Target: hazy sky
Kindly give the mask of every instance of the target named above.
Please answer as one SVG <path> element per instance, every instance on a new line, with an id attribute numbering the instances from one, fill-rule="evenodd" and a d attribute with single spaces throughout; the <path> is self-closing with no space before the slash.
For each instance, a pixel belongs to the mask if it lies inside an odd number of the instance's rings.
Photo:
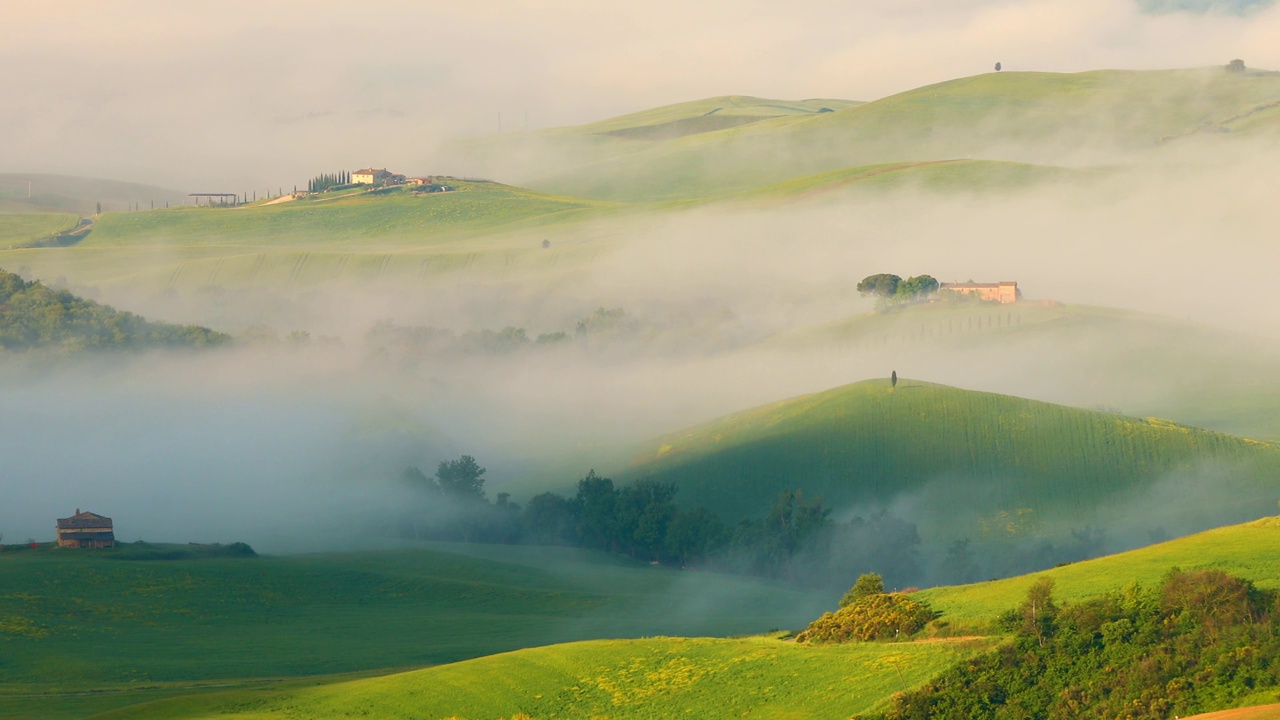
<path id="1" fill-rule="evenodd" d="M 815 0 L 600 3 L 586 0 L 507 0 L 266 3 L 231 0 L 208 4 L 124 0 L 111 3 L 74 0 L 56 3 L 0 3 L 0 98 L 0 172 L 49 172 L 98 176 L 170 185 L 184 190 L 227 191 L 294 185 L 321 171 L 370 165 L 431 173 L 436 148 L 459 134 L 478 134 L 506 130 L 573 124 L 672 102 L 720 94 L 871 99 L 932 82 L 988 71 L 998 59 L 1009 70 L 1078 71 L 1105 67 L 1150 68 L 1221 64 L 1239 56 L 1252 67 L 1280 68 L 1280 6 L 1257 0 L 902 0 L 890 3 Z"/>

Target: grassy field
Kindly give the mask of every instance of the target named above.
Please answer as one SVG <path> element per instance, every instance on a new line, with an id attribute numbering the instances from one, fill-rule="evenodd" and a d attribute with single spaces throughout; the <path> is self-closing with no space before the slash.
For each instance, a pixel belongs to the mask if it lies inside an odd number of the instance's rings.
<path id="1" fill-rule="evenodd" d="M 441 544 L 429 549 L 278 557 L 146 560 L 144 551 L 129 545 L 115 551 L 5 550 L 0 558 L 0 717 L 13 718 L 20 707 L 41 718 L 59 699 L 28 696 L 40 688 L 107 696 L 101 691 L 142 686 L 164 693 L 196 682 L 306 676 L 439 664 L 526 647 L 573 640 L 683 634 L 728 635 L 799 626 L 831 600 L 764 582 L 705 573 L 686 573 L 604 555 L 559 548 L 481 547 Z M 118 699 L 139 703 L 137 692 Z"/>
<path id="2" fill-rule="evenodd" d="M 974 160 L 942 160 L 937 161 L 902 163 L 888 163 L 843 169 L 804 177 L 759 189 L 746 194 L 745 199 L 780 199 L 798 196 L 808 198 L 846 190 L 896 190 L 907 188 L 945 192 L 959 191 L 978 194 L 995 190 L 1004 191 L 1035 187 L 1043 183 L 1083 181 L 1098 176 L 1101 171 L 1087 171 L 1020 163 Z"/>
<path id="3" fill-rule="evenodd" d="M 1167 522 L 1180 513 L 1223 513 L 1238 520 L 1261 516 L 1274 507 L 1280 447 L 1179 425 L 1154 418 L 1136 418 L 906 380 L 893 389 L 887 379 L 865 381 L 748 410 L 657 440 L 627 473 L 628 479 L 648 478 L 678 485 L 680 502 L 689 506 L 706 505 L 729 517 L 763 514 L 781 491 L 798 488 L 836 508 L 888 506 L 908 496 L 913 507 L 931 519 L 920 528 L 928 535 L 981 538 L 1051 535 L 1085 524 L 1123 530 L 1126 503 L 1158 481 L 1185 474 L 1188 482 L 1218 489 L 1188 509 L 1184 504 L 1146 511 L 1144 521 Z M 1220 523 L 1202 519 L 1202 528 Z"/>
<path id="4" fill-rule="evenodd" d="M 78 216 L 65 213 L 18 213 L 0 213 L 0 248 L 5 248 L 48 237 L 75 227 L 78 221 Z"/>
<path id="5" fill-rule="evenodd" d="M 36 277 L 65 276 L 80 284 L 137 288 L 189 290 L 213 286 L 228 288 L 265 287 L 289 292 L 333 281 L 416 280 L 441 274 L 475 272 L 492 279 L 529 269 L 542 270 L 591 261 L 604 247 L 593 239 L 564 232 L 584 220 L 626 212 L 614 204 L 555 197 L 495 183 L 458 181 L 455 192 L 415 195 L 406 187 L 373 193 L 358 191 L 235 208 L 181 208 L 144 212 L 104 214 L 84 241 L 71 248 L 12 249 L 0 252 L 0 267 L 15 270 L 28 267 Z M 542 248 L 543 239 L 554 239 L 552 249 Z"/>
<path id="6" fill-rule="evenodd" d="M 91 247 L 162 243 L 189 245 L 214 244 L 299 244 L 311 246 L 326 242 L 343 243 L 359 242 L 428 244 L 443 240 L 457 240 L 511 226 L 539 226 L 556 223 L 607 207 L 604 203 L 552 196 L 496 183 L 458 181 L 456 191 L 415 195 L 409 187 L 328 196 L 322 195 L 277 204 L 232 208 L 182 208 L 167 212 L 119 213 L 106 216 L 85 245 Z"/>
<path id="7" fill-rule="evenodd" d="M 934 588 L 918 593 L 942 614 L 942 619 L 955 632 L 987 631 L 987 623 L 1000 613 L 1019 604 L 1030 586 L 1040 577 L 1052 577 L 1055 582 L 1055 596 L 1062 600 L 1077 601 L 1122 589 L 1131 583 L 1153 586 L 1173 567 L 1185 569 L 1211 568 L 1249 579 L 1266 588 L 1280 588 L 1280 518 L 1270 517 L 1248 523 L 1220 528 L 1115 555 L 1075 563 L 1043 572 L 1018 577 L 959 586 Z"/>
<path id="8" fill-rule="evenodd" d="M 935 643 L 868 644 L 812 647 L 767 638 L 717 639 L 654 638 L 629 641 L 598 641 L 525 650 L 437 668 L 284 693 L 239 692 L 187 701 L 162 702 L 101 717 L 146 720 L 228 717 L 250 719 L 287 718 L 416 717 L 432 720 L 456 717 L 478 720 L 509 718 L 521 713 L 536 719 L 606 717 L 618 720 L 679 717 L 840 718 L 882 707 L 894 693 L 916 686 L 957 660 L 990 646 L 986 641 Z"/>
<path id="9" fill-rule="evenodd" d="M 601 640 L 519 650 L 417 671 L 360 679 L 324 677 L 300 681 L 269 679 L 253 682 L 229 680 L 223 692 L 211 684 L 188 689 L 195 694 L 171 699 L 183 687 L 151 681 L 142 695 L 157 701 L 102 714 L 101 718 L 196 719 L 226 717 L 262 720 L 281 718 L 398 717 L 496 719 L 523 713 L 533 718 L 613 717 L 628 718 L 750 716 L 772 718 L 844 717 L 881 708 L 893 694 L 918 685 L 960 659 L 991 646 L 995 638 L 967 640 L 967 633 L 988 632 L 993 617 L 1019 603 L 1034 580 L 1046 575 L 1055 579 L 1057 598 L 1071 602 L 1122 589 L 1132 583 L 1155 584 L 1171 567 L 1220 569 L 1270 587 L 1280 587 L 1280 517 L 1222 528 L 1138 550 L 1016 578 L 919 592 L 942 615 L 932 632 L 956 635 L 954 639 L 906 643 L 806 646 L 764 637 L 729 639 L 654 637 L 637 640 Z M 12 708 L 39 708 L 34 693 L 40 686 L 0 686 L 0 701 Z M 76 701 L 101 710 L 113 700 L 89 697 Z M 118 705 L 138 698 L 125 692 Z M 470 548 L 482 554 L 496 552 L 490 548 Z M 1259 695 L 1257 703 L 1274 701 Z M 101 689 L 128 689 L 119 685 Z"/>
<path id="10" fill-rule="evenodd" d="M 1110 163 L 1123 154 L 1147 152 L 1216 127 L 1214 134 L 1249 133 L 1264 125 L 1267 109 L 1280 98 L 1280 74 L 1234 75 L 1216 67 L 1196 70 L 1099 71 L 1071 74 L 1024 72 L 992 73 L 949 81 L 826 113 L 787 115 L 717 130 L 677 136 L 624 149 L 598 139 L 600 123 L 577 128 L 571 171 L 528 172 L 515 178 L 523 184 L 557 193 L 620 200 L 656 200 L 700 197 L 754 189 L 820 173 L 885 162 L 920 162 L 968 158 L 1046 164 Z M 532 138 L 534 143 L 557 142 L 568 148 L 571 129 L 557 129 Z M 507 156 L 521 157 L 520 138 L 495 138 Z"/>

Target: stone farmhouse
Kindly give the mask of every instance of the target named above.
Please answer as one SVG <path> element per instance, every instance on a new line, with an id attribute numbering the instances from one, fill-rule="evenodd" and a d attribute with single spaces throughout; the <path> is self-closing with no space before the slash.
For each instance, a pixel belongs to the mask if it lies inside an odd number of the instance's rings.
<path id="1" fill-rule="evenodd" d="M 395 185 L 405 183 L 405 176 L 389 172 L 386 168 L 377 169 L 371 168 L 365 168 L 351 172 L 351 183 L 378 186 Z"/>
<path id="2" fill-rule="evenodd" d="M 974 295 L 982 300 L 993 301 L 1005 304 L 1014 303 L 1020 299 L 1021 294 L 1016 281 L 1002 281 L 997 283 L 976 283 L 972 282 L 958 283 L 942 283 L 939 287 L 939 292 L 951 292 L 964 295 Z"/>
<path id="3" fill-rule="evenodd" d="M 57 547 L 82 548 L 109 548 L 115 545 L 112 519 L 90 512 L 81 512 L 78 508 L 72 517 L 57 519 Z"/>

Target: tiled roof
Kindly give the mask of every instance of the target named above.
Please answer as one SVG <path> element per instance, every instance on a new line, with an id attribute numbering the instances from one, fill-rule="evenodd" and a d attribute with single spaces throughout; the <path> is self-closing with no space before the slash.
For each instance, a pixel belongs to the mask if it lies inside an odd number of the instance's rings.
<path id="1" fill-rule="evenodd" d="M 57 529 L 100 528 L 113 528 L 113 523 L 111 518 L 102 516 L 89 512 L 82 512 L 67 518 L 61 518 L 57 519 Z"/>

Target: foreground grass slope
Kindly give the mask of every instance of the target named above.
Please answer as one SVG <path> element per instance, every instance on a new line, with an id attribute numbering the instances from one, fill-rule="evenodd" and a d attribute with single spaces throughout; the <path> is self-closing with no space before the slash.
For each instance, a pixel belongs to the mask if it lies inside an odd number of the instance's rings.
<path id="1" fill-rule="evenodd" d="M 715 639 L 655 638 L 629 641 L 595 641 L 519 651 L 431 669 L 280 694 L 242 692 L 187 701 L 168 701 L 101 717 L 146 720 L 229 717 L 260 720 L 284 718 L 418 717 L 432 720 L 456 717 L 472 720 L 495 720 L 523 713 L 535 719 L 606 717 L 618 720 L 667 717 L 840 718 L 883 707 L 892 694 L 918 685 L 953 663 L 988 646 L 984 641 L 942 643 L 811 647 L 767 638 Z"/>
<path id="2" fill-rule="evenodd" d="M 1107 515 L 1160 480 L 1180 476 L 1218 488 L 1200 499 L 1208 505 L 1166 507 L 1169 516 L 1218 511 L 1242 519 L 1259 516 L 1274 507 L 1280 456 L 1277 446 L 1187 427 L 1152 418 L 1142 419 L 906 380 L 893 389 L 887 379 L 865 381 L 748 410 L 660 439 L 638 458 L 626 476 L 675 483 L 684 505 L 706 505 L 731 518 L 760 513 L 783 490 L 801 488 L 809 497 L 822 496 L 831 508 L 884 507 L 910 495 L 914 508 L 932 508 L 936 520 L 921 533 L 972 537 L 1065 530 L 1078 522 L 1108 527 L 1124 520 Z"/>
<path id="3" fill-rule="evenodd" d="M 87 553 L 53 549 L 0 551 L 0 682 L 79 684 L 321 674 L 449 662 L 523 647 L 578 639 L 663 634 L 733 634 L 799 624 L 824 600 L 785 587 L 707 573 L 690 574 L 595 554 L 555 548 L 486 548 L 477 553 L 442 545 L 435 549 L 276 557 L 154 560 L 127 545 L 119 550 Z"/>
<path id="4" fill-rule="evenodd" d="M 689 714 L 701 717 L 840 717 L 882 710 L 895 693 L 915 687 L 956 662 L 992 646 L 992 640 L 810 646 L 762 638 L 731 640 L 655 638 L 641 640 L 576 643 L 514 652 L 426 670 L 305 689 L 248 691 L 162 702 L 105 716 L 139 718 L 336 718 L 374 716 L 509 718 L 522 711 L 534 718 L 600 717 L 647 718 Z M 991 622 L 1001 613 L 1018 605 L 1034 582 L 1045 575 L 1055 580 L 1055 597 L 1073 603 L 1125 588 L 1135 582 L 1154 588 L 1172 567 L 1222 570 L 1274 589 L 1280 579 L 1280 518 L 1268 519 L 1219 529 L 1138 550 L 1012 579 L 928 590 L 916 594 L 942 613 L 933 630 L 956 634 L 991 631 Z"/>
<path id="5" fill-rule="evenodd" d="M 955 632 L 990 631 L 989 624 L 997 615 L 1021 602 L 1031 585 L 1043 576 L 1055 581 L 1055 596 L 1068 601 L 1080 601 L 1124 588 L 1132 582 L 1152 588 L 1173 566 L 1186 570 L 1213 569 L 1250 580 L 1265 588 L 1280 588 L 1280 518 L 1268 517 L 1247 523 L 1219 528 L 1151 546 L 1018 577 L 965 585 L 927 589 L 918 594 L 942 614 L 942 621 Z"/>

